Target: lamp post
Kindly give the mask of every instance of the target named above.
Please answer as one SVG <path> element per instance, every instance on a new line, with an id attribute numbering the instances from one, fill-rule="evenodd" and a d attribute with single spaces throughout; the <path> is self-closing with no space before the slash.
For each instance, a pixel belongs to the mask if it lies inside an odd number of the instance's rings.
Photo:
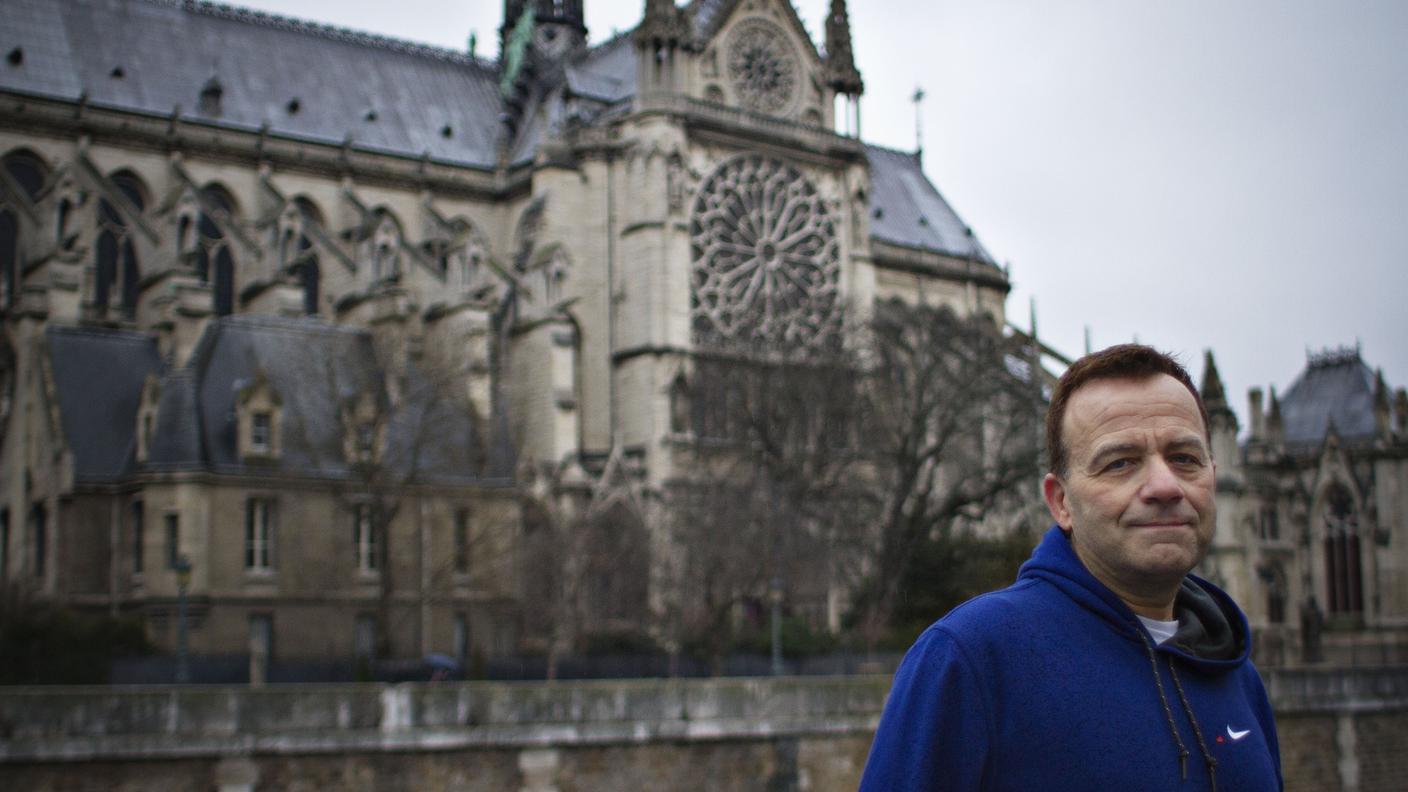
<path id="1" fill-rule="evenodd" d="M 779 676 L 784 673 L 781 642 L 781 607 L 783 592 L 781 579 L 775 576 L 770 580 L 769 591 L 769 598 L 771 605 L 771 639 L 772 661 L 772 675 Z"/>
<path id="2" fill-rule="evenodd" d="M 177 641 L 177 659 L 176 680 L 177 684 L 186 684 L 190 682 L 188 662 L 187 605 L 187 593 L 191 577 L 192 566 L 187 556 L 182 553 L 177 560 L 175 567 L 178 588 Z"/>

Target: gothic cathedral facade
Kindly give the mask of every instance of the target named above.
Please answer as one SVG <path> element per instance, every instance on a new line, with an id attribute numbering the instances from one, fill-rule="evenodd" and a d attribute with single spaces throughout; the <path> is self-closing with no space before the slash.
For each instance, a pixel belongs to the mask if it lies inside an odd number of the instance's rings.
<path id="1" fill-rule="evenodd" d="M 581 592 L 589 622 L 637 622 L 664 607 L 668 545 L 651 514 L 661 486 L 685 464 L 679 440 L 693 430 L 684 397 L 699 350 L 764 331 L 807 345 L 847 312 L 862 316 L 882 299 L 930 302 L 1004 323 L 1008 278 L 924 175 L 917 155 L 869 145 L 836 127 L 857 128 L 863 82 L 854 62 L 844 1 L 833 2 L 822 42 L 812 41 L 787 0 L 648 0 L 636 29 L 589 47 L 581 0 L 505 0 L 498 60 L 207 3 L 154 0 L 2 0 L 0 90 L 0 302 L 4 329 L 0 360 L 0 575 L 57 602 L 141 617 L 158 645 L 172 646 L 177 596 L 189 598 L 192 651 L 290 660 L 332 656 L 506 655 L 553 631 L 552 584 L 533 572 L 533 555 L 571 552 L 546 526 L 570 513 L 594 515 L 612 562 Z M 835 591 L 820 593 L 818 620 L 838 622 Z"/>

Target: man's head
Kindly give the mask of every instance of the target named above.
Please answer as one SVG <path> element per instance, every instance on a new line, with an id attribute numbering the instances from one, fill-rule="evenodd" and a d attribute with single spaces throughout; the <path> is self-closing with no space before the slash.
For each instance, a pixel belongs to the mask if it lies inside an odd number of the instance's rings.
<path id="1" fill-rule="evenodd" d="M 1054 519 L 1067 532 L 1083 565 L 1135 610 L 1147 616 L 1170 618 L 1172 602 L 1180 581 L 1205 555 L 1214 525 L 1214 472 L 1206 411 L 1185 370 L 1171 358 L 1147 347 L 1124 344 L 1081 359 L 1063 375 L 1054 392 L 1047 423 L 1051 469 L 1043 483 L 1043 494 Z"/>
<path id="2" fill-rule="evenodd" d="M 1062 424 L 1071 396 L 1088 383 L 1103 379 L 1147 379 L 1162 374 L 1172 377 L 1184 385 L 1192 396 L 1199 411 L 1206 439 L 1210 442 L 1210 424 L 1208 415 L 1200 394 L 1188 372 L 1172 357 L 1147 346 L 1136 344 L 1122 344 L 1089 354 L 1076 361 L 1059 379 L 1054 389 L 1046 418 L 1045 433 L 1049 470 L 1059 477 L 1066 475 L 1069 451 L 1062 434 Z"/>

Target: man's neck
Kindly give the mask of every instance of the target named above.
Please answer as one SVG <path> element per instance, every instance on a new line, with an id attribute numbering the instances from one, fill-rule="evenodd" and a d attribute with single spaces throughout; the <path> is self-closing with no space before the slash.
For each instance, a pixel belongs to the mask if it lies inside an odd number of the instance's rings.
<path id="1" fill-rule="evenodd" d="M 1111 591 L 1136 614 L 1148 618 L 1163 621 L 1174 621 L 1174 604 L 1177 593 L 1182 583 L 1182 577 L 1160 585 L 1148 580 L 1141 580 L 1135 585 L 1130 585 L 1085 558 L 1076 545 L 1076 556 L 1091 574 Z"/>
<path id="2" fill-rule="evenodd" d="M 1161 621 L 1171 621 L 1175 620 L 1172 598 L 1160 605 L 1147 602 L 1141 602 L 1132 600 L 1127 596 L 1111 588 L 1120 598 L 1135 614 L 1151 619 Z"/>

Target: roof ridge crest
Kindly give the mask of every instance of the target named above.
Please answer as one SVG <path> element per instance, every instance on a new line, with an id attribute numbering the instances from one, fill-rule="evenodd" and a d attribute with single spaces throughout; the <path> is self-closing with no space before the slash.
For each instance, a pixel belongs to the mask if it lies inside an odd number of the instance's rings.
<path id="1" fill-rule="evenodd" d="M 860 142 L 862 146 L 884 152 L 905 156 L 914 159 L 915 155 L 915 151 L 905 150 L 881 144 L 869 142 L 862 140 Z"/>
<path id="2" fill-rule="evenodd" d="M 447 48 L 284 15 L 276 13 L 206 0 L 143 0 L 150 3 L 174 7 L 192 13 L 292 32 L 315 35 L 331 40 L 371 47 L 398 53 L 421 56 L 496 71 L 498 67 L 494 61 Z"/>

